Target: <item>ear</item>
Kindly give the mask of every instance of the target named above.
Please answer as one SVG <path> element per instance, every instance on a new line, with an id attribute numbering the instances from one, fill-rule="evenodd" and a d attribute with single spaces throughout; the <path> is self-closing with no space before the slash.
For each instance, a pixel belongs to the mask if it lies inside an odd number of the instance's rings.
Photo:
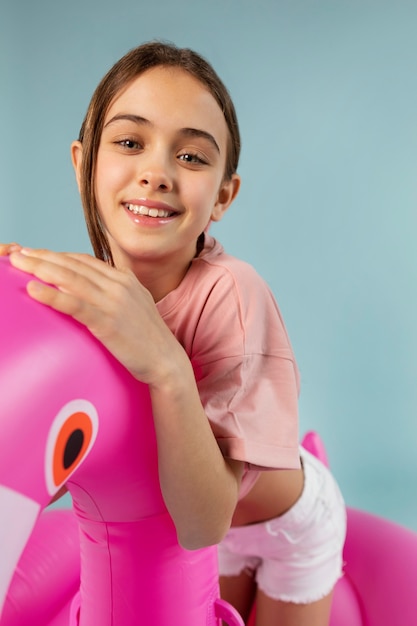
<path id="1" fill-rule="evenodd" d="M 216 204 L 214 205 L 211 216 L 211 220 L 216 222 L 221 220 L 225 213 L 236 197 L 239 191 L 241 182 L 240 176 L 237 174 L 233 174 L 231 178 L 223 182 L 218 193 Z"/>
<path id="2" fill-rule="evenodd" d="M 78 187 L 80 191 L 81 172 L 82 154 L 83 150 L 82 145 L 80 141 L 74 141 L 71 145 L 71 158 L 75 173 Z"/>

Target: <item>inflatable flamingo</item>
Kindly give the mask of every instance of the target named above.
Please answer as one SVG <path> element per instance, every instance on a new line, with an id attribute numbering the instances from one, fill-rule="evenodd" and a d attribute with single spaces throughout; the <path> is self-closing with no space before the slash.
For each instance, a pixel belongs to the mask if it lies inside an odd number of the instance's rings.
<path id="1" fill-rule="evenodd" d="M 172 523 L 161 498 L 157 475 L 156 445 L 147 389 L 131 379 L 128 373 L 78 324 L 30 300 L 24 291 L 28 277 L 12 268 L 6 259 L 0 259 L 0 395 L 2 402 L 0 456 L 0 626 L 167 626 L 219 626 L 222 619 L 232 626 L 244 625 L 236 612 L 218 598 L 216 548 L 190 552 L 179 548 Z M 417 622 L 417 534 L 380 517 L 348 507 L 348 528 L 345 549 L 345 575 L 336 586 L 330 626 L 414 626 Z M 74 510 L 42 510 L 64 483 L 72 494 Z M 326 450 L 316 433 L 308 433 L 302 444 L 327 464 Z M 248 623 L 254 626 L 254 613 Z"/>
<path id="2" fill-rule="evenodd" d="M 2 404 L 0 450 L 0 626 L 53 626 L 65 624 L 84 626 L 176 626 L 219 626 L 221 618 L 235 626 L 243 623 L 235 612 L 219 599 L 216 548 L 188 551 L 179 546 L 173 524 L 164 504 L 159 487 L 156 444 L 147 387 L 139 383 L 79 324 L 30 299 L 25 290 L 28 276 L 12 267 L 7 258 L 0 258 L 0 395 Z M 21 556 L 42 511 L 64 484 L 72 495 L 74 514 L 63 510 L 44 515 L 35 530 L 42 534 L 39 546 L 30 542 L 31 550 Z M 51 552 L 52 564 L 42 561 L 42 569 L 50 570 L 49 583 L 39 581 L 43 574 L 27 568 L 34 561 L 33 548 L 44 551 L 46 534 L 55 547 Z M 38 604 L 39 593 L 32 603 L 21 598 L 36 580 L 41 591 L 52 596 L 47 606 Z M 15 573 L 15 578 L 9 592 L 10 581 Z"/>
<path id="3" fill-rule="evenodd" d="M 330 626 L 417 626 L 417 534 L 397 524 L 375 515 L 348 507 L 347 512 L 347 536 L 344 548 L 344 577 L 339 580 L 335 589 Z M 321 460 L 324 464 L 329 465 L 325 447 L 316 432 L 309 432 L 303 439 L 303 446 Z M 249 620 L 248 626 L 255 626 L 256 606 Z"/>
<path id="4" fill-rule="evenodd" d="M 347 513 L 347 536 L 344 548 L 345 575 L 336 586 L 330 626 L 391 626 L 395 625 L 412 626 L 417 625 L 417 533 L 381 517 L 348 506 Z M 320 459 L 324 464 L 329 465 L 328 458 L 323 444 L 316 432 L 310 432 L 304 438 L 303 445 Z"/>

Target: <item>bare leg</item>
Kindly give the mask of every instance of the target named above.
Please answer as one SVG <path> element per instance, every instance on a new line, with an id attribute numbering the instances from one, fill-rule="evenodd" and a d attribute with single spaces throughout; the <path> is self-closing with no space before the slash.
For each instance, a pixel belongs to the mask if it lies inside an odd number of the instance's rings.
<path id="1" fill-rule="evenodd" d="M 256 594 L 256 585 L 253 573 L 242 572 L 239 576 L 220 576 L 220 587 L 221 597 L 228 602 L 238 611 L 242 618 L 246 623 L 249 617 Z"/>
<path id="2" fill-rule="evenodd" d="M 256 626 L 297 626 L 329 626 L 332 593 L 315 602 L 307 604 L 298 604 L 285 602 L 274 600 L 264 594 L 262 591 L 258 590 L 256 598 Z"/>

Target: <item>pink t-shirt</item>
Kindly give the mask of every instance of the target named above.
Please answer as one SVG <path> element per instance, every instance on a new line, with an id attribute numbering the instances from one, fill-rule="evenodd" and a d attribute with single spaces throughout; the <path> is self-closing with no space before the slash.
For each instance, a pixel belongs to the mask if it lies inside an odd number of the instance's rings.
<path id="1" fill-rule="evenodd" d="M 222 246 L 211 236 L 206 235 L 205 247 L 199 256 L 195 258 L 180 285 L 157 303 L 159 312 L 187 353 L 193 366 L 201 400 L 219 446 L 224 456 L 245 462 L 248 471 L 244 481 L 244 492 L 253 483 L 260 469 L 296 468 L 300 467 L 299 454 L 298 411 L 299 375 L 288 336 L 276 302 L 268 286 L 250 265 L 225 253 Z"/>

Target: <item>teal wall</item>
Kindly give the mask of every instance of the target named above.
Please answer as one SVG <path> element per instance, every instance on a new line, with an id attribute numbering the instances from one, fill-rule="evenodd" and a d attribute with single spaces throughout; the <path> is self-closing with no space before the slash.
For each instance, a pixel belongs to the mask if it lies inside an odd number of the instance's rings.
<path id="1" fill-rule="evenodd" d="M 214 231 L 230 252 L 251 262 L 269 282 L 279 302 L 293 342 L 302 375 L 301 430 L 317 429 L 325 439 L 332 466 L 349 504 L 383 515 L 417 530 L 417 329 L 417 210 L 417 3 L 412 1 L 358 0 L 157 0 L 147 3 L 136 0 L 0 0 L 0 181 L 2 193 L 0 212 L 0 241 L 17 240 L 27 245 L 76 250 L 90 250 L 69 158 L 69 144 L 76 136 L 94 86 L 115 60 L 142 41 L 160 37 L 195 49 L 209 58 L 229 86 L 239 114 L 243 141 L 241 168 L 243 187 L 235 206 Z"/>

